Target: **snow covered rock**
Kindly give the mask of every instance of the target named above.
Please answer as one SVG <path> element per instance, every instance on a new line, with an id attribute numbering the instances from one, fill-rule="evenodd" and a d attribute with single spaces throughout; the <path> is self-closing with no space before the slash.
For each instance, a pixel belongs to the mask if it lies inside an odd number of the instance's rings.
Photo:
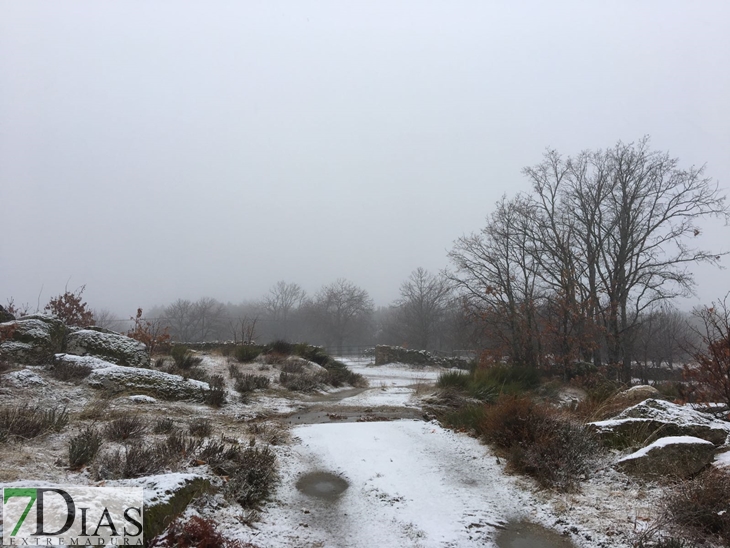
<path id="1" fill-rule="evenodd" d="M 54 365 L 59 364 L 64 365 L 88 367 L 93 370 L 107 368 L 115 364 L 97 357 L 91 356 L 80 356 L 72 354 L 60 353 L 54 356 L 53 361 Z"/>
<path id="2" fill-rule="evenodd" d="M 185 379 L 180 376 L 149 369 L 134 368 L 113 365 L 108 367 L 94 370 L 86 379 L 86 383 L 93 388 L 104 388 L 116 391 L 122 390 L 139 394 L 145 394 L 169 400 L 189 400 L 202 401 L 206 391 L 210 389 L 208 383 L 190 379 Z"/>
<path id="3" fill-rule="evenodd" d="M 14 371 L 3 376 L 4 381 L 12 386 L 21 388 L 26 387 L 42 386 L 47 383 L 38 374 L 31 370 L 26 368 L 18 371 Z"/>
<path id="4" fill-rule="evenodd" d="M 631 445 L 630 441 L 642 437 L 649 442 L 664 436 L 690 436 L 700 438 L 718 446 L 724 443 L 730 430 L 730 423 L 718 420 L 711 416 L 684 405 L 679 405 L 663 400 L 649 399 L 624 410 L 613 419 L 589 423 L 600 439 L 613 447 L 625 447 Z"/>
<path id="5" fill-rule="evenodd" d="M 67 329 L 62 321 L 52 316 L 39 314 L 0 324 L 0 357 L 13 362 L 34 365 L 39 365 L 51 359 L 54 354 L 63 350 Z"/>
<path id="6" fill-rule="evenodd" d="M 132 402 L 136 403 L 145 404 L 153 404 L 157 402 L 155 398 L 145 395 L 133 395 L 128 397 Z"/>
<path id="7" fill-rule="evenodd" d="M 105 332 L 93 329 L 83 329 L 69 334 L 67 338 L 66 353 L 82 356 L 91 355 L 118 365 L 134 367 L 150 367 L 150 358 L 146 345 L 136 340 L 117 333 Z"/>
<path id="8" fill-rule="evenodd" d="M 196 474 L 170 473 L 124 481 L 127 486 L 142 487 L 144 492 L 144 504 L 143 517 L 144 539 L 149 540 L 163 532 L 176 516 L 182 513 L 193 500 L 210 489 L 210 481 L 204 477 Z"/>
<path id="9" fill-rule="evenodd" d="M 698 472 L 711 462 L 716 448 L 711 442 L 691 436 L 671 436 L 661 438 L 644 448 L 620 459 L 616 463 L 617 467 L 627 473 L 648 479 L 660 477 L 689 477 Z"/>

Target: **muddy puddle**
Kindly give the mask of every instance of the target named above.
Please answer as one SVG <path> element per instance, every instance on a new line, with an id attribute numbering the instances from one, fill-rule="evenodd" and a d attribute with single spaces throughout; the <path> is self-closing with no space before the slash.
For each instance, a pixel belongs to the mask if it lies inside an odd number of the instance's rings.
<path id="1" fill-rule="evenodd" d="M 566 538 L 553 531 L 536 524 L 527 522 L 518 522 L 507 525 L 504 531 L 500 532 L 496 539 L 496 544 L 498 548 L 575 548 L 575 545 Z"/>
<path id="2" fill-rule="evenodd" d="M 387 421 L 405 419 L 423 419 L 423 411 L 415 408 L 403 408 L 399 407 L 387 408 L 380 407 L 372 408 L 332 407 L 316 407 L 294 413 L 283 419 L 284 423 L 291 425 L 320 424 L 342 422 L 368 422 Z"/>
<path id="3" fill-rule="evenodd" d="M 319 471 L 310 473 L 303 476 L 296 482 L 296 489 L 306 495 L 325 500 L 330 502 L 336 500 L 349 486 L 346 480 L 333 474 Z"/>

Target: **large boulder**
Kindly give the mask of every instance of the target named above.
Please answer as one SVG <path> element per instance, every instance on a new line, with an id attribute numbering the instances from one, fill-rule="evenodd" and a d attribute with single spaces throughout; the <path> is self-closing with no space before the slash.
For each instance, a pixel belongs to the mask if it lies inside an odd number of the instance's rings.
<path id="1" fill-rule="evenodd" d="M 689 406 L 676 404 L 663 400 L 649 399 L 624 410 L 613 419 L 588 423 L 604 444 L 617 448 L 623 448 L 638 444 L 643 445 L 667 436 L 687 436 L 696 437 L 710 442 L 716 446 L 722 445 L 730 432 L 730 423 L 718 420 Z"/>
<path id="2" fill-rule="evenodd" d="M 114 391 L 125 391 L 137 394 L 144 394 L 168 400 L 182 400 L 203 401 L 206 393 L 209 389 L 208 383 L 190 379 L 186 379 L 180 376 L 150 369 L 134 368 L 113 365 L 108 367 L 94 370 L 86 379 L 86 383 L 93 388 L 107 389 Z"/>
<path id="3" fill-rule="evenodd" d="M 67 328 L 62 321 L 52 316 L 39 314 L 25 317 L 0 324 L 0 358 L 13 362 L 34 365 L 44 364 L 52 359 L 53 355 L 64 350 Z"/>
<path id="4" fill-rule="evenodd" d="M 712 461 L 715 450 L 715 446 L 710 442 L 699 438 L 688 436 L 673 436 L 661 438 L 644 448 L 620 459 L 616 463 L 616 467 L 629 474 L 647 479 L 670 478 L 687 478 L 697 473 Z"/>
<path id="5" fill-rule="evenodd" d="M 66 348 L 66 353 L 82 356 L 90 355 L 118 365 L 132 367 L 150 367 L 150 358 L 147 346 L 136 340 L 117 333 L 100 331 L 95 329 L 83 329 L 68 334 Z"/>

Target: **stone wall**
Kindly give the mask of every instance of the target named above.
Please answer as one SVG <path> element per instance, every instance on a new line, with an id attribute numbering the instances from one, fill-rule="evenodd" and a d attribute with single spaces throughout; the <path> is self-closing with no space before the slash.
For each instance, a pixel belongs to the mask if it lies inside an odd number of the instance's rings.
<path id="1" fill-rule="evenodd" d="M 464 359 L 453 357 L 441 357 L 435 356 L 424 350 L 417 350 L 394 346 L 379 345 L 375 347 L 375 365 L 383 365 L 389 363 L 401 363 L 416 366 L 436 366 L 450 368 L 460 368 L 464 369 L 468 367 L 468 362 Z"/>

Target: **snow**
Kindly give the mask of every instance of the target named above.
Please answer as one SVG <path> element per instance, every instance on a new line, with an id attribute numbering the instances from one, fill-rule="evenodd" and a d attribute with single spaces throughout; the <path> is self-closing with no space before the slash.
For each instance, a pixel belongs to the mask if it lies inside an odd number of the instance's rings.
<path id="1" fill-rule="evenodd" d="M 55 359 L 62 362 L 70 364 L 89 367 L 93 370 L 106 368 L 115 366 L 115 364 L 97 357 L 88 355 L 89 356 L 80 356 L 72 354 L 63 353 L 55 355 Z"/>
<path id="2" fill-rule="evenodd" d="M 115 485 L 131 487 L 142 487 L 144 491 L 144 505 L 158 505 L 166 502 L 178 491 L 183 488 L 188 484 L 198 479 L 204 479 L 202 475 L 186 473 L 168 473 L 127 480 L 107 481 L 106 485 Z"/>
<path id="3" fill-rule="evenodd" d="M 618 420 L 630 418 L 645 418 L 654 419 L 664 422 L 671 422 L 680 425 L 685 425 L 689 426 L 698 425 L 707 426 L 713 429 L 717 429 L 730 431 L 730 423 L 711 418 L 706 414 L 695 409 L 690 405 L 678 405 L 667 401 L 654 399 L 649 399 L 626 409 L 616 416 L 614 420 Z"/>
<path id="4" fill-rule="evenodd" d="M 302 441 L 285 460 L 282 470 L 285 476 L 278 494 L 279 501 L 264 517 L 265 524 L 255 542 L 265 540 L 272 543 L 286 531 L 297 530 L 297 540 L 291 544 L 271 544 L 279 546 L 312 545 L 361 547 L 384 546 L 483 546 L 491 541 L 499 528 L 509 520 L 529 517 L 529 499 L 516 488 L 514 479 L 502 473 L 502 467 L 483 445 L 473 438 L 444 429 L 437 424 L 418 421 L 319 424 L 296 427 L 291 433 Z M 351 486 L 333 503 L 311 498 L 292 488 L 302 474 L 320 470 L 336 474 L 347 480 Z M 298 527 L 300 522 L 310 523 L 310 527 Z"/>
<path id="5" fill-rule="evenodd" d="M 158 403 L 156 399 L 150 396 L 144 395 L 132 395 L 128 398 L 135 403 L 139 403 L 150 404 Z"/>
<path id="6" fill-rule="evenodd" d="M 44 379 L 30 369 L 26 368 L 21 370 L 15 371 L 4 375 L 3 379 L 12 386 L 19 387 L 44 386 L 46 383 Z"/>
<path id="7" fill-rule="evenodd" d="M 640 458 L 645 456 L 654 449 L 665 447 L 669 445 L 690 444 L 698 445 L 699 444 L 714 445 L 710 442 L 693 436 L 668 436 L 659 439 L 647 446 L 642 448 L 631 454 L 621 458 L 616 462 L 621 462 Z"/>
<path id="8" fill-rule="evenodd" d="M 730 466 L 730 451 L 724 451 L 726 452 L 718 453 L 715 457 L 713 463 L 716 467 L 720 468 L 724 468 Z"/>

